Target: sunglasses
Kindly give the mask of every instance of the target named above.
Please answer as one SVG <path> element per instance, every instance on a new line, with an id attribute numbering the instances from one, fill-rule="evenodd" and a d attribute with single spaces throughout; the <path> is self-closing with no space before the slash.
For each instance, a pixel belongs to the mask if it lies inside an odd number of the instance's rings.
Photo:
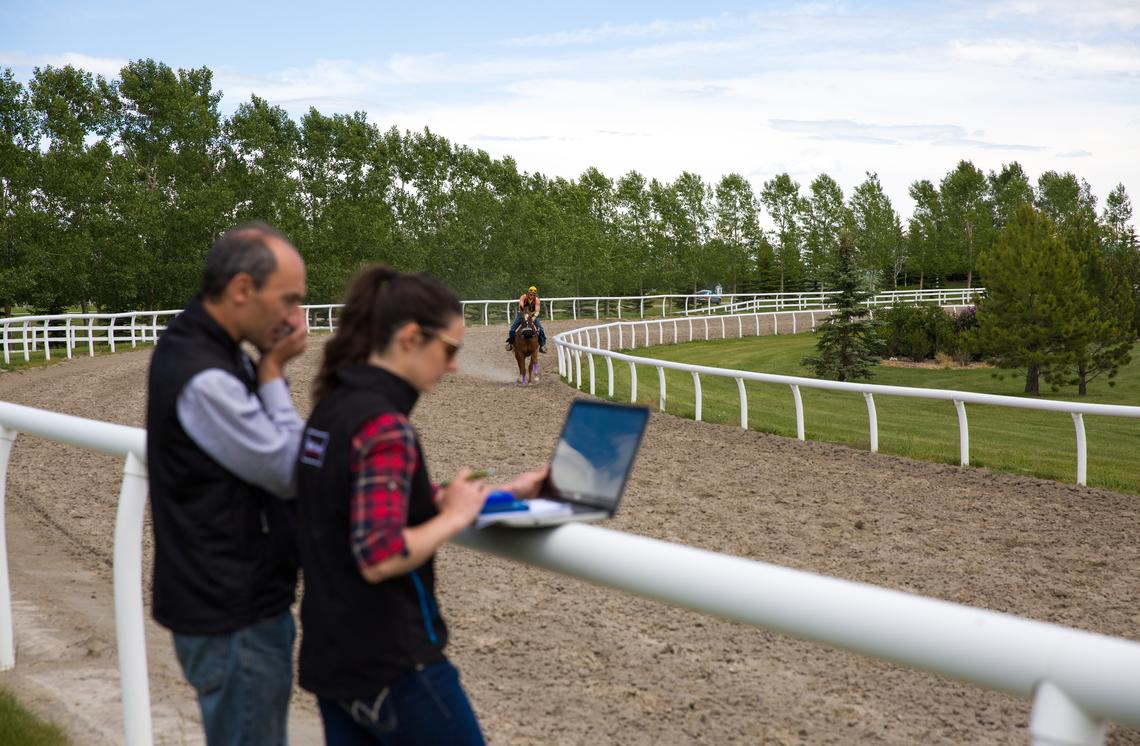
<path id="1" fill-rule="evenodd" d="M 453 360 L 461 349 L 462 343 L 451 338 L 442 332 L 434 331 L 430 332 L 424 332 L 424 336 L 431 338 L 433 337 L 438 339 L 445 345 L 445 353 L 448 361 Z"/>

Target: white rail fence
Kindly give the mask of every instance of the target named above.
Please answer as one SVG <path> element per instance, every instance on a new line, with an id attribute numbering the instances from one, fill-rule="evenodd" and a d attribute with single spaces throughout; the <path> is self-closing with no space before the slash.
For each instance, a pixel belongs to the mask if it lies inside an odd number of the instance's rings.
<path id="1" fill-rule="evenodd" d="M 1031 700 L 1030 740 L 1036 746 L 1101 746 L 1110 722 L 1140 728 L 1140 643 L 698 549 L 588 525 L 569 525 L 537 531 L 468 530 L 457 539 L 465 546 L 667 603 L 964 681 Z M 129 746 L 153 744 L 142 593 L 142 534 L 147 485 L 144 430 L 0 402 L 0 669 L 16 665 L 5 533 L 2 526 L 8 460 L 18 432 L 124 457 L 125 465 L 116 521 L 114 553 L 114 600 L 124 723 L 124 742 Z"/>
<path id="2" fill-rule="evenodd" d="M 721 313 L 743 311 L 819 310 L 833 308 L 836 291 L 815 292 L 740 294 L 725 293 L 720 296 L 696 294 L 662 294 L 639 296 L 542 297 L 543 311 L 549 320 L 554 320 L 556 309 L 569 307 L 569 318 L 576 320 L 581 316 L 589 318 L 591 305 L 595 320 L 615 315 L 621 320 L 623 307 L 637 305 L 637 318 L 645 318 L 647 300 L 651 311 L 657 301 L 660 316 Z M 936 303 L 940 305 L 965 305 L 973 303 L 985 294 L 984 288 L 890 291 L 875 295 L 867 303 L 873 307 L 901 304 Z M 514 319 L 517 299 L 502 300 L 463 300 L 465 319 L 470 308 L 487 325 L 491 324 L 491 309 L 501 307 L 504 322 L 509 323 Z M 493 314 L 498 319 L 498 310 Z"/>
<path id="3" fill-rule="evenodd" d="M 13 359 L 30 360 L 34 354 L 49 362 L 52 358 L 52 348 L 68 359 L 84 351 L 92 357 L 98 349 L 107 348 L 111 353 L 122 347 L 135 348 L 143 344 L 154 343 L 169 321 L 179 314 L 180 309 L 109 314 L 69 314 L 34 316 L 20 316 L 0 319 L 0 357 L 5 365 L 10 365 Z M 336 309 L 342 308 L 341 303 L 305 306 L 307 319 L 312 328 L 332 330 Z"/>
<path id="4" fill-rule="evenodd" d="M 163 310 L 102 314 L 97 313 L 20 316 L 0 319 L 0 357 L 5 365 L 11 365 L 13 359 L 31 360 L 33 354 L 51 361 L 53 345 L 67 360 L 85 350 L 91 356 L 104 347 L 113 352 L 119 348 L 155 342 L 169 320 L 181 310 Z M 595 319 L 614 313 L 621 319 L 623 306 L 637 304 L 639 318 L 645 318 L 646 302 L 660 301 L 661 315 L 686 315 L 696 312 L 708 314 L 745 310 L 752 311 L 795 309 L 829 309 L 833 292 L 777 294 L 724 295 L 728 303 L 714 305 L 709 295 L 602 296 L 553 298 L 542 299 L 548 317 L 553 320 L 556 308 L 569 309 L 569 316 L 575 320 L 592 305 Z M 933 302 L 965 304 L 984 293 L 983 289 L 961 290 L 901 291 L 881 294 L 868 301 L 871 306 Z M 476 318 L 481 315 L 485 325 L 490 324 L 491 307 L 503 306 L 505 324 L 513 321 L 517 300 L 462 300 L 465 320 L 471 308 Z M 307 320 L 311 329 L 333 331 L 340 304 L 305 305 Z"/>
<path id="5" fill-rule="evenodd" d="M 732 326 L 738 337 L 744 337 L 746 319 L 758 336 L 762 320 L 771 320 L 773 334 L 779 334 L 781 320 L 787 332 L 797 333 L 797 318 L 807 320 L 809 330 L 828 313 L 787 311 L 682 319 L 658 319 L 628 322 L 614 322 L 576 329 L 554 335 L 560 374 L 581 390 L 587 381 L 590 395 L 597 395 L 596 356 L 604 359 L 607 371 L 607 396 L 614 397 L 614 361 L 628 363 L 630 374 L 630 401 L 637 401 L 637 365 L 656 369 L 659 388 L 659 410 L 666 410 L 666 369 L 691 373 L 694 387 L 694 411 L 697 422 L 702 419 L 701 376 L 733 379 L 737 384 L 741 428 L 748 429 L 748 404 L 745 381 L 788 386 L 793 399 L 798 440 L 805 440 L 804 409 L 800 389 L 805 388 L 861 394 L 867 403 L 870 451 L 878 452 L 878 422 L 874 396 L 879 395 L 954 402 L 959 425 L 959 459 L 962 466 L 970 465 L 969 431 L 966 404 L 980 404 L 1030 410 L 1068 413 L 1073 420 L 1076 436 L 1077 484 L 1087 485 L 1087 443 L 1083 416 L 1090 415 L 1140 419 L 1140 407 L 1041 400 L 961 391 L 841 382 L 680 363 L 620 353 L 617 349 L 635 349 L 639 346 L 694 341 L 696 333 L 703 331 L 705 340 L 728 338 Z M 583 356 L 586 360 L 586 370 L 583 374 Z M 719 328 L 720 336 L 710 336 Z M 798 329 L 806 330 L 801 320 Z"/>

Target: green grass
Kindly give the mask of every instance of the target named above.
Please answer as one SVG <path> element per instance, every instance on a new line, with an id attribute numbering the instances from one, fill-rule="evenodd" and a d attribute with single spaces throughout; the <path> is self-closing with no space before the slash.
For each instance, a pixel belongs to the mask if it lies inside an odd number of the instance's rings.
<path id="1" fill-rule="evenodd" d="M 11 694 L 0 690 L 0 746 L 66 746 L 70 743 L 63 730 L 55 725 L 41 720 L 20 705 Z"/>
<path id="2" fill-rule="evenodd" d="M 1068 482 L 1076 481 L 1076 435 L 1071 415 L 967 403 L 971 465 Z M 875 395 L 880 452 L 952 464 L 959 463 L 959 437 L 957 416 L 953 403 Z M 678 344 L 634 350 L 632 354 L 685 363 L 814 378 L 798 361 L 814 350 L 814 335 L 801 334 Z M 1140 494 L 1140 474 L 1136 464 L 1140 447 L 1140 419 L 1084 416 L 1087 441 L 1089 485 Z M 870 449 L 867 406 L 861 395 L 802 388 L 806 438 Z M 870 383 L 1022 396 L 1023 377 L 991 369 L 908 369 L 879 366 Z M 794 400 L 789 386 L 746 381 L 749 428 L 795 438 L 796 434 Z M 735 380 L 702 376 L 702 420 L 739 426 L 739 400 Z M 1115 388 L 1096 380 L 1081 402 L 1132 405 L 1140 404 L 1140 354 L 1134 354 L 1132 363 L 1118 374 Z M 688 418 L 694 417 L 694 387 L 689 372 L 666 371 L 667 412 Z M 637 401 L 657 408 L 659 398 L 656 368 L 638 365 Z M 615 366 L 615 401 L 630 401 L 629 365 L 619 361 Z M 608 393 L 605 360 L 596 358 L 596 392 L 603 397 Z M 1078 401 L 1074 387 L 1042 398 Z M 589 390 L 588 367 L 583 359 L 583 390 Z"/>

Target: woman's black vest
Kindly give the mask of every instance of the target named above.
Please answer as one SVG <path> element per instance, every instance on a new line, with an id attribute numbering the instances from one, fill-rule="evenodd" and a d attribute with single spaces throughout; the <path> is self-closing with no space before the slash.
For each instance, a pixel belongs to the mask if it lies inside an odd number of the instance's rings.
<path id="1" fill-rule="evenodd" d="M 404 672 L 442 660 L 448 633 L 438 610 L 435 595 L 434 557 L 411 573 L 374 584 L 363 579 L 350 545 L 351 439 L 368 422 L 387 412 L 409 414 L 419 394 L 400 377 L 374 366 L 361 365 L 338 371 L 334 389 L 316 405 L 306 426 L 298 463 L 299 544 L 304 583 L 301 615 L 303 632 L 299 663 L 299 683 L 305 689 L 325 698 L 350 699 L 373 697 Z M 407 526 L 415 526 L 437 515 L 433 491 L 417 440 L 417 462 L 408 503 Z"/>
<path id="2" fill-rule="evenodd" d="M 197 298 L 170 324 L 159 340 L 149 368 L 147 419 L 147 453 L 155 547 L 153 599 L 153 618 L 176 633 L 201 635 L 231 632 L 287 611 L 294 599 L 297 575 L 293 501 L 282 500 L 232 474 L 201 449 L 182 428 L 177 416 L 177 399 L 192 377 L 207 369 L 221 369 L 242 381 L 251 393 L 257 394 L 257 379 L 251 362 L 227 332 L 209 316 Z"/>

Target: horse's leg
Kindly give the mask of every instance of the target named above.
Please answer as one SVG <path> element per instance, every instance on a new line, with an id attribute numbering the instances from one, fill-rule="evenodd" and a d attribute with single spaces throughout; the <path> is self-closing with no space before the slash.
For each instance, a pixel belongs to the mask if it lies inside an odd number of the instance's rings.
<path id="1" fill-rule="evenodd" d="M 537 352 L 531 356 L 531 372 L 530 379 L 532 383 L 537 383 L 539 380 L 539 357 Z"/>
<path id="2" fill-rule="evenodd" d="M 516 362 L 519 372 L 519 383 L 523 385 L 526 381 L 525 355 L 521 354 L 516 342 Z"/>

